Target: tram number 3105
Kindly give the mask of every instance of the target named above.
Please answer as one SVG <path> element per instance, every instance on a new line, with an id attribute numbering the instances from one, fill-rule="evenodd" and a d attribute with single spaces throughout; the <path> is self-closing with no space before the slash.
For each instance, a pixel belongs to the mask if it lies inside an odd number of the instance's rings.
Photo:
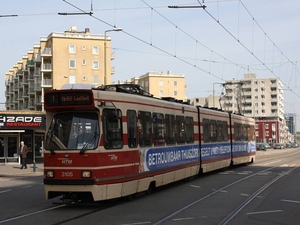
<path id="1" fill-rule="evenodd" d="M 62 172 L 61 175 L 63 177 L 73 177 L 73 172 Z"/>

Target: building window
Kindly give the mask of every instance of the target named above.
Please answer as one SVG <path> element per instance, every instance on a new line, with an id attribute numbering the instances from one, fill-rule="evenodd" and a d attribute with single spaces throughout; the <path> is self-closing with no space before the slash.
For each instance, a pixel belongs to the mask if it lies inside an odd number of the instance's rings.
<path id="1" fill-rule="evenodd" d="M 69 83 L 71 84 L 75 84 L 76 82 L 76 75 L 70 75 L 69 78 Z"/>
<path id="2" fill-rule="evenodd" d="M 82 60 L 82 65 L 86 65 L 86 60 Z"/>
<path id="3" fill-rule="evenodd" d="M 177 96 L 178 95 L 177 91 L 174 91 L 174 96 Z"/>
<path id="4" fill-rule="evenodd" d="M 159 90 L 159 96 L 162 96 L 160 97 L 164 96 L 163 93 L 162 89 L 160 92 Z"/>
<path id="5" fill-rule="evenodd" d="M 174 86 L 177 87 L 178 83 L 177 85 L 177 81 L 174 81 Z"/>
<path id="6" fill-rule="evenodd" d="M 99 76 L 97 75 L 93 75 L 92 79 L 93 77 L 93 84 L 99 84 Z"/>
<path id="7" fill-rule="evenodd" d="M 145 87 L 148 87 L 149 85 L 148 81 L 145 81 Z"/>
<path id="8" fill-rule="evenodd" d="M 92 54 L 97 55 L 99 54 L 99 47 L 97 46 L 92 46 Z"/>
<path id="9" fill-rule="evenodd" d="M 74 53 L 72 54 L 76 53 L 76 46 L 74 44 L 70 44 L 69 47 L 69 53 Z"/>
<path id="10" fill-rule="evenodd" d="M 82 80 L 86 80 L 86 75 L 82 75 Z"/>
<path id="11" fill-rule="evenodd" d="M 269 134 L 269 131 L 266 131 L 265 133 L 265 137 L 266 135 L 268 138 Z"/>
<path id="12" fill-rule="evenodd" d="M 74 69 L 76 69 L 76 60 L 72 59 L 70 59 L 69 62 L 69 68 Z"/>
<path id="13" fill-rule="evenodd" d="M 269 124 L 265 124 L 265 129 L 269 129 Z"/>
<path id="14" fill-rule="evenodd" d="M 258 137 L 259 136 L 259 132 L 257 131 L 255 131 L 255 136 Z"/>
<path id="15" fill-rule="evenodd" d="M 99 69 L 99 64 L 98 60 L 93 60 L 92 63 L 92 69 Z"/>
<path id="16" fill-rule="evenodd" d="M 159 86 L 162 87 L 163 85 L 163 81 L 159 81 Z"/>
<path id="17" fill-rule="evenodd" d="M 85 51 L 86 49 L 86 45 L 82 45 L 82 50 Z"/>

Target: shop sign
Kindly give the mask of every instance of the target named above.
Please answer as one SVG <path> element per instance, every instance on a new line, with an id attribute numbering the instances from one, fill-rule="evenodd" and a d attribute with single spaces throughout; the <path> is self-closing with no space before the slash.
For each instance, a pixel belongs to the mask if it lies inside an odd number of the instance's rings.
<path id="1" fill-rule="evenodd" d="M 0 129 L 45 129 L 45 115 L 6 115 L 0 114 Z"/>

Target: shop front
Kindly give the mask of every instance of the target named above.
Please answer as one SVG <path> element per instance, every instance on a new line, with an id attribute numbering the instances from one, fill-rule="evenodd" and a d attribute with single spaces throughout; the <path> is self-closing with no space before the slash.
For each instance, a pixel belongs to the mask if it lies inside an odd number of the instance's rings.
<path id="1" fill-rule="evenodd" d="M 43 145 L 45 130 L 46 122 L 45 113 L 39 113 L 29 114 L 25 114 L 21 111 L 14 112 L 10 111 L 2 111 L 0 114 L 0 164 L 7 163 L 20 163 L 20 161 L 18 153 L 18 149 L 21 141 L 24 141 L 25 145 L 28 147 L 29 151 L 27 155 L 27 163 L 29 164 L 35 162 L 43 162 Z"/>

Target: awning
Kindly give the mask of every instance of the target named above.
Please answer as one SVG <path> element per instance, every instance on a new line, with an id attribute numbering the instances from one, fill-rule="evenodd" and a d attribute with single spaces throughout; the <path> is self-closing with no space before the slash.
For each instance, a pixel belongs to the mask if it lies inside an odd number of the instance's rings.
<path id="1" fill-rule="evenodd" d="M 0 130 L 0 133 L 7 133 L 20 132 L 25 132 L 25 130 Z"/>

